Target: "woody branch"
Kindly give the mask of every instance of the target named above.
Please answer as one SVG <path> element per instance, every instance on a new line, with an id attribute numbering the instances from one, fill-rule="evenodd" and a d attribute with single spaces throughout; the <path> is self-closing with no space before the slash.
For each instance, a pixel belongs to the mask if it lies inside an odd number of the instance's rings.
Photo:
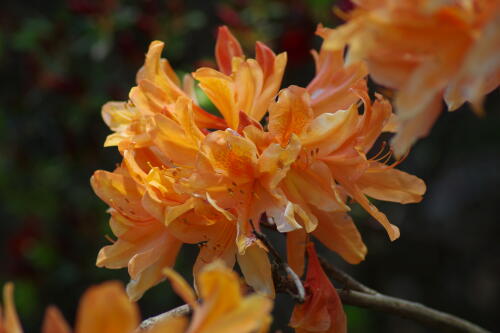
<path id="1" fill-rule="evenodd" d="M 343 304 L 360 307 L 392 314 L 404 318 L 418 322 L 426 326 L 436 328 L 441 332 L 488 333 L 489 331 L 459 317 L 433 309 L 422 304 L 386 295 L 368 287 L 345 272 L 334 266 L 323 258 L 319 257 L 322 267 L 331 278 L 342 284 L 344 288 L 337 290 Z M 265 235 L 254 228 L 254 235 L 267 246 L 273 258 L 273 276 L 277 292 L 286 293 L 300 304 L 305 300 L 305 289 L 300 279 L 281 257 L 279 253 L 270 243 Z M 187 304 L 143 321 L 137 332 L 145 332 L 158 322 L 173 317 L 188 315 L 192 312 Z"/>

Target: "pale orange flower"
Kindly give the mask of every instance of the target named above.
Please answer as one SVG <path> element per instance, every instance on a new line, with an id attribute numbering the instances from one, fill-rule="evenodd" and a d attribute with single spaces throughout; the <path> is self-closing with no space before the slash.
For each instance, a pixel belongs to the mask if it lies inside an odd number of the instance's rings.
<path id="1" fill-rule="evenodd" d="M 327 40 L 325 47 L 334 50 L 341 50 L 348 44 L 347 62 L 366 60 L 370 74 L 377 83 L 397 90 L 395 105 L 401 122 L 393 142 L 396 154 L 400 156 L 420 137 L 426 136 L 441 111 L 441 100 L 443 96 L 449 110 L 455 110 L 467 101 L 472 102 L 476 110 L 480 110 L 481 103 L 485 95 L 500 85 L 500 63 L 498 55 L 500 51 L 500 4 L 496 0 L 442 1 L 419 0 L 413 1 L 384 0 L 356 0 L 357 9 L 350 13 L 348 22 L 334 30 L 322 32 Z"/>
<path id="2" fill-rule="evenodd" d="M 237 274 L 218 261 L 204 267 L 199 276 L 198 292 L 202 301 L 198 303 L 195 293 L 181 277 L 170 268 L 163 272 L 171 281 L 175 290 L 190 306 L 193 313 L 191 321 L 186 317 L 174 317 L 157 323 L 147 332 L 156 333 L 194 333 L 253 332 L 266 333 L 272 320 L 270 314 L 273 304 L 272 300 L 265 296 L 256 294 L 244 296 Z M 121 283 L 114 281 L 110 281 L 89 288 L 81 298 L 77 314 L 74 333 L 136 333 L 140 323 L 140 313 L 137 305 L 129 300 Z M 4 286 L 4 298 L 5 314 L 0 313 L 0 333 L 23 333 L 13 302 L 13 286 L 11 282 Z M 59 310 L 53 306 L 49 306 L 46 311 L 41 333 L 71 333 L 72 330 Z"/>
<path id="3" fill-rule="evenodd" d="M 155 126 L 153 120 L 156 116 L 161 115 L 169 119 L 175 118 L 177 100 L 181 98 L 190 100 L 192 104 L 194 122 L 201 128 L 222 129 L 227 126 L 224 120 L 205 111 L 198 106 L 194 92 L 194 81 L 188 73 L 185 77 L 182 86 L 179 79 L 167 60 L 160 57 L 165 43 L 158 41 L 153 41 L 149 47 L 144 65 L 138 72 L 136 78 L 137 86 L 132 88 L 129 94 L 129 102 L 107 102 L 102 109 L 103 118 L 107 125 L 115 132 L 106 138 L 105 146 L 114 146 L 125 140 L 133 143 L 136 148 L 143 147 L 149 145 L 151 139 L 150 130 Z"/>
<path id="4" fill-rule="evenodd" d="M 100 285 L 89 288 L 85 293 L 80 302 L 75 328 L 75 333 L 134 333 L 140 322 L 139 312 L 137 306 L 129 301 L 123 290 L 121 283 L 117 282 L 107 282 Z M 13 287 L 12 283 L 7 283 L 4 287 L 4 299 L 5 313 L 3 318 L 0 313 L 0 333 L 22 333 L 23 331 L 14 306 L 13 297 Z M 71 333 L 72 331 L 60 312 L 55 306 L 49 306 L 46 311 L 44 322 L 42 328 L 42 333 Z"/>
<path id="5" fill-rule="evenodd" d="M 347 332 L 347 322 L 345 313 L 343 309 L 341 301 L 335 288 L 323 270 L 318 259 L 316 252 L 312 243 L 308 243 L 307 250 L 309 259 L 306 280 L 304 286 L 307 292 L 307 296 L 304 303 L 295 305 L 290 322 L 290 326 L 294 328 L 296 333 L 310 333 L 314 332 L 321 333 L 343 333 Z"/>
<path id="6" fill-rule="evenodd" d="M 366 194 L 376 199 L 404 203 L 418 202 L 425 191 L 425 183 L 416 177 L 395 169 L 391 166 L 377 161 L 367 159 L 366 155 L 389 122 L 392 114 L 390 104 L 379 95 L 373 105 L 365 90 L 354 90 L 364 102 L 364 111 L 361 116 L 355 103 L 345 110 L 322 114 L 313 118 L 313 112 L 306 102 L 302 104 L 301 121 L 293 122 L 288 121 L 299 113 L 295 108 L 300 104 L 295 101 L 301 99 L 307 101 L 307 94 L 302 88 L 292 87 L 287 89 L 289 94 L 281 93 L 276 105 L 281 106 L 270 110 L 270 132 L 273 133 L 273 128 L 279 128 L 274 137 L 279 137 L 291 132 L 296 134 L 302 144 L 302 153 L 284 182 L 286 187 L 290 181 L 291 192 L 296 188 L 297 199 L 326 212 L 335 212 L 348 210 L 341 198 L 346 195 L 352 198 L 385 227 L 391 240 L 399 237 L 399 229 L 388 222 L 387 217 L 373 206 L 366 197 Z M 329 180 L 326 190 L 320 183 Z M 288 126 L 281 126 L 277 124 L 288 124 Z"/>
<path id="7" fill-rule="evenodd" d="M 202 266 L 221 258 L 229 268 L 237 261 L 248 284 L 259 292 L 274 296 L 271 267 L 266 248 L 254 235 L 253 226 L 259 231 L 262 214 L 281 232 L 287 233 L 287 257 L 292 268 L 300 275 L 303 271 L 307 234 L 311 233 L 350 263 L 359 263 L 366 256 L 366 246 L 348 213 L 347 198 L 352 197 L 385 226 L 392 240 L 398 237 L 398 230 L 366 199 L 365 194 L 375 198 L 406 203 L 420 200 L 425 187 L 420 180 L 376 161 L 367 160 L 366 154 L 380 134 L 390 123 L 392 113 L 388 103 L 381 100 L 372 105 L 367 96 L 365 65 L 361 62 L 344 67 L 341 53 L 323 48 L 316 54 L 317 75 L 306 89 L 294 86 L 282 90 L 276 100 L 286 60 L 285 54 L 276 55 L 262 43 L 256 45 L 256 59 L 246 59 L 237 41 L 224 26 L 219 32 L 216 48 L 216 59 L 220 70 L 201 68 L 193 74 L 200 82 L 200 86 L 220 111 L 228 128 L 211 132 L 199 124 L 199 111 L 194 99 L 184 94 L 171 95 L 172 87 L 158 83 L 159 91 L 141 86 L 131 89 L 148 100 L 147 104 L 139 99 L 125 109 L 105 107 L 104 116 L 114 120 L 108 123 L 115 132 L 108 139 L 108 144 L 117 145 L 124 163 L 112 173 L 99 171 L 92 178 L 93 189 L 111 208 L 111 227 L 118 240 L 100 251 L 97 265 L 112 268 L 128 267 L 132 279 L 127 288 L 130 298 L 137 299 L 149 288 L 162 280 L 161 268 L 172 266 L 182 243 L 200 243 L 200 251 L 193 268 L 196 283 Z M 153 68 L 161 68 L 162 61 L 156 48 L 152 47 L 148 53 L 145 67 L 138 76 L 142 78 Z M 365 103 L 365 112 L 359 116 L 356 105 L 361 97 Z M 265 112 L 269 112 L 269 124 L 264 128 L 260 123 Z M 152 75 L 138 82 L 158 80 L 158 76 Z M 166 69 L 159 77 L 170 77 L 172 72 Z M 160 98 L 161 90 L 169 90 L 168 97 Z M 126 115 L 134 107 L 132 119 Z M 164 101 L 160 108 L 153 101 Z"/>
<path id="8" fill-rule="evenodd" d="M 200 164 L 201 153 L 220 132 L 215 132 L 207 136 L 205 128 L 220 128 L 224 121 L 235 128 L 249 124 L 259 125 L 252 117 L 262 117 L 280 86 L 286 60 L 286 54 L 276 55 L 261 42 L 256 45 L 257 60 L 245 59 L 238 43 L 225 27 L 220 29 L 216 49 L 216 57 L 222 71 L 227 71 L 227 66 L 234 63 L 235 70 L 227 75 L 208 68 L 198 70 L 196 75 L 207 93 L 213 92 L 221 100 L 226 99 L 235 103 L 242 111 L 218 105 L 225 120 L 214 117 L 206 117 L 206 113 L 196 105 L 194 95 L 188 93 L 190 89 L 179 90 L 175 75 L 165 59 L 159 58 L 163 44 L 153 41 L 148 52 L 145 65 L 139 72 L 137 78 L 139 85 L 131 90 L 129 103 L 112 102 L 103 106 L 103 117 L 115 133 L 109 136 L 105 145 L 117 145 L 124 158 L 123 165 L 112 173 L 97 171 L 92 179 L 92 185 L 96 193 L 110 205 L 112 217 L 110 223 L 118 241 L 102 249 L 98 257 L 97 266 L 112 268 L 128 267 L 132 279 L 127 288 L 130 297 L 137 300 L 149 288 L 162 280 L 161 269 L 173 264 L 182 243 L 204 243 L 194 267 L 195 277 L 202 266 L 218 258 L 223 260 L 232 268 L 236 258 L 236 238 L 238 228 L 246 230 L 239 234 L 249 234 L 248 220 L 238 226 L 232 214 L 219 206 L 209 195 L 195 196 L 193 192 L 183 193 L 175 184 L 177 180 L 189 177 L 193 168 Z M 250 285 L 273 296 L 274 294 L 269 261 L 264 246 L 253 239 L 240 246 L 238 261 Z M 263 278 L 253 278 L 251 272 L 258 272 Z"/>
<path id="9" fill-rule="evenodd" d="M 251 333 L 255 332 L 266 333 L 272 320 L 270 314 L 272 307 L 272 301 L 265 296 L 257 294 L 245 296 L 243 295 L 239 279 L 236 273 L 223 265 L 219 260 L 204 267 L 199 275 L 198 292 L 201 301 L 198 302 L 194 292 L 179 274 L 169 268 L 165 271 L 175 290 L 191 308 L 193 313 L 191 321 L 184 317 L 170 318 L 156 323 L 154 328 L 148 332 L 154 333 L 168 332 L 173 333 Z"/>

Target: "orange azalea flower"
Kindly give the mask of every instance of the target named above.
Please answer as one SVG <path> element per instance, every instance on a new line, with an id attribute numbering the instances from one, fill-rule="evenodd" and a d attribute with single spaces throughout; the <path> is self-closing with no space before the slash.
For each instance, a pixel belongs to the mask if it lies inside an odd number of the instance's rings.
<path id="1" fill-rule="evenodd" d="M 261 118 L 243 107 L 239 114 L 238 122 L 233 127 L 236 131 L 215 132 L 208 135 L 201 145 L 199 159 L 194 173 L 187 182 L 183 182 L 183 191 L 212 200 L 224 211 L 230 211 L 238 221 L 238 241 L 239 255 L 244 254 L 246 250 L 255 240 L 248 221 L 253 221 L 257 226 L 263 212 L 281 232 L 290 232 L 288 236 L 289 242 L 297 245 L 304 244 L 306 235 L 302 228 L 309 232 L 313 231 L 318 224 L 316 215 L 321 215 L 325 221 L 320 231 L 334 231 L 328 239 L 322 239 L 351 262 L 358 262 L 364 258 L 366 249 L 352 221 L 344 214 L 340 216 L 337 212 L 348 209 L 336 193 L 327 188 L 313 198 L 297 198 L 289 188 L 286 194 L 281 182 L 289 178 L 290 166 L 295 162 L 301 149 L 297 135 L 296 127 L 307 126 L 308 116 L 301 115 L 305 103 L 299 99 L 288 102 L 287 106 L 277 105 L 274 109 L 286 109 L 283 122 L 270 120 L 268 133 L 255 121 Z M 346 69 L 341 66 L 342 56 L 339 52 L 333 52 L 323 49 L 316 56 L 318 73 L 307 89 L 315 96 L 311 102 L 318 114 L 348 106 L 360 99 L 350 90 L 354 87 L 367 87 L 364 78 L 366 70 L 361 62 Z M 220 88 L 219 82 L 224 82 L 224 87 L 236 87 L 229 76 L 222 80 L 204 82 L 212 86 L 204 88 L 215 105 L 232 106 L 226 114 L 232 114 L 235 120 L 238 108 L 234 107 L 236 98 L 243 95 Z M 259 260 L 249 272 L 242 268 L 248 282 L 261 274 L 260 283 L 250 284 L 260 290 L 270 289 L 258 286 L 272 286 L 266 252 L 260 246 L 253 246 L 253 251 L 266 260 Z M 220 29 L 219 40 L 226 39 L 229 46 L 219 53 L 218 65 L 229 74 L 226 55 L 231 54 L 236 57 L 232 64 L 239 64 L 241 54 L 239 45 L 226 29 Z M 293 247 L 289 245 L 289 262 L 300 273 L 303 261 Z M 328 211 L 314 214 L 308 206 L 308 200 L 313 200 Z M 296 177 L 306 182 L 321 183 L 320 177 L 312 175 L 319 171 L 312 168 L 310 178 Z M 273 112 L 273 100 L 267 100 L 266 110 L 270 108 L 271 117 L 281 111 Z M 250 75 L 245 84 L 239 85 L 240 89 L 254 86 Z M 237 78 L 240 67 L 233 65 L 232 75 Z M 285 100 L 284 95 L 293 96 L 285 89 L 280 95 L 281 101 Z M 283 135 L 277 140 L 278 127 L 283 125 Z M 209 70 L 220 78 L 222 73 Z M 272 63 L 277 63 L 278 55 Z M 226 67 L 222 62 L 226 58 Z M 215 93 L 209 94 L 214 89 Z"/>
<path id="2" fill-rule="evenodd" d="M 358 263 L 366 255 L 366 248 L 354 224 L 348 215 L 347 196 L 356 200 L 386 227 L 392 240 L 398 237 L 398 230 L 388 222 L 387 218 L 369 203 L 364 194 L 378 198 L 406 203 L 419 201 L 425 187 L 420 180 L 377 162 L 366 160 L 366 154 L 391 118 L 391 108 L 386 102 L 378 101 L 372 106 L 366 94 L 365 68 L 362 62 L 343 68 L 340 53 L 323 48 L 316 56 L 318 74 L 306 89 L 292 86 L 280 92 L 278 102 L 273 99 L 280 85 L 286 58 L 284 54 L 276 55 L 262 44 L 257 44 L 257 60 L 245 59 L 238 43 L 226 28 L 220 28 L 215 54 L 221 71 L 205 68 L 199 69 L 194 75 L 200 82 L 200 86 L 219 109 L 229 128 L 210 132 L 200 125 L 198 108 L 192 98 L 179 93 L 176 100 L 159 98 L 161 91 L 173 87 L 158 83 L 159 91 L 139 87 L 133 88 L 142 99 L 133 102 L 134 114 L 132 118 L 121 108 L 107 109 L 103 114 L 114 122 L 108 122 L 115 133 L 108 138 L 109 143 L 117 146 L 123 157 L 123 164 L 112 173 L 97 171 L 91 180 L 94 190 L 110 207 L 112 230 L 119 240 L 101 250 L 97 264 L 109 268 L 128 267 L 132 280 L 127 289 L 131 299 L 137 299 L 149 288 L 162 280 L 161 269 L 173 264 L 182 243 L 201 243 L 200 252 L 193 269 L 196 281 L 201 267 L 220 258 L 231 268 L 237 260 L 248 284 L 258 291 L 274 296 L 274 288 L 267 248 L 253 235 L 252 222 L 258 230 L 263 213 L 279 231 L 287 233 L 288 261 L 298 274 L 303 272 L 306 234 L 312 233 L 331 249 L 336 251 L 350 263 Z M 158 74 L 154 68 L 162 68 L 157 48 L 147 54 L 146 65 L 138 77 L 145 78 L 146 72 L 157 73 L 139 82 L 152 82 L 170 75 L 168 70 Z M 365 113 L 359 116 L 355 104 L 361 97 L 365 102 Z M 271 116 L 266 130 L 259 122 L 268 109 Z M 162 108 L 151 102 L 162 100 Z"/>
<path id="3" fill-rule="evenodd" d="M 139 72 L 137 78 L 139 85 L 131 90 L 129 103 L 109 103 L 103 107 L 103 116 L 110 127 L 115 133 L 108 137 L 105 145 L 117 145 L 124 158 L 123 165 L 113 173 L 99 171 L 92 177 L 92 185 L 95 191 L 111 208 L 111 226 L 118 239 L 114 244 L 106 247 L 100 252 L 97 263 L 100 267 L 117 268 L 128 266 L 132 280 L 127 289 L 132 300 L 141 297 L 145 290 L 162 280 L 161 268 L 172 265 L 182 242 L 191 243 L 204 243 L 194 267 L 195 276 L 202 266 L 218 258 L 223 259 L 230 267 L 235 263 L 237 226 L 231 213 L 221 208 L 208 196 L 195 197 L 192 193 L 182 194 L 174 186 L 175 180 L 186 177 L 198 162 L 202 142 L 211 142 L 200 128 L 219 128 L 222 120 L 210 123 L 199 121 L 205 119 L 205 114 L 188 95 L 178 88 L 175 75 L 165 59 L 160 59 L 161 43 L 153 42 L 146 57 L 146 64 Z M 286 54 L 275 56 L 273 52 L 261 43 L 257 43 L 257 60 L 249 59 L 245 60 L 237 42 L 225 27 L 220 30 L 216 50 L 217 61 L 224 71 L 228 64 L 228 54 L 237 56 L 241 62 L 227 79 L 235 81 L 226 87 L 242 87 L 243 82 L 252 81 L 253 92 L 244 98 L 244 93 L 251 90 L 235 89 L 227 98 L 239 98 L 234 102 L 249 114 L 236 113 L 238 119 L 234 120 L 234 110 L 220 108 L 229 126 L 239 127 L 248 123 L 259 124 L 250 117 L 262 117 L 280 85 L 286 59 Z M 251 285 L 270 294 L 274 294 L 269 262 L 264 247 L 257 242 L 246 254 L 240 253 L 238 260 Z M 216 90 L 220 81 L 207 78 L 204 73 L 226 75 L 207 68 L 198 72 L 202 87 L 206 88 L 208 93 Z M 264 276 L 265 283 L 259 286 L 260 279 L 251 278 L 248 272 L 255 271 Z M 244 249 L 255 242 L 250 241 Z"/>
<path id="4" fill-rule="evenodd" d="M 164 272 L 172 282 L 175 290 L 191 307 L 193 312 L 191 323 L 184 317 L 171 318 L 158 323 L 147 332 L 156 333 L 189 333 L 254 332 L 266 333 L 271 322 L 272 300 L 262 295 L 256 295 L 243 296 L 238 277 L 233 271 L 227 268 L 219 261 L 205 267 L 199 277 L 199 293 L 203 303 L 198 303 L 194 292 L 180 276 L 169 268 Z M 140 322 L 139 310 L 136 304 L 130 302 L 120 282 L 111 281 L 89 288 L 84 294 L 79 305 L 74 332 L 79 333 L 129 333 L 136 332 Z M 4 286 L 4 298 L 5 312 L 4 316 L 0 315 L 0 333 L 23 333 L 13 302 L 13 285 L 9 283 Z M 72 333 L 71 329 L 60 312 L 55 306 L 47 307 L 41 333 Z"/>
<path id="5" fill-rule="evenodd" d="M 334 50 L 342 50 L 347 43 L 349 47 L 347 58 L 349 62 L 363 59 L 367 61 L 370 73 L 374 80 L 381 84 L 398 90 L 395 101 L 396 107 L 401 123 L 393 143 L 397 155 L 402 155 L 417 138 L 426 136 L 441 110 L 441 101 L 443 94 L 449 110 L 455 110 L 466 101 L 472 102 L 476 110 L 480 109 L 481 102 L 485 95 L 500 84 L 500 63 L 498 59 L 500 40 L 500 3 L 494 0 L 450 1 L 432 1 L 426 0 L 408 1 L 386 0 L 355 0 L 358 8 L 351 13 L 348 23 L 334 30 L 322 32 L 327 39 L 325 47 Z"/>
<path id="6" fill-rule="evenodd" d="M 389 223 L 386 216 L 375 208 L 368 200 L 365 195 L 381 200 L 409 203 L 420 201 L 425 190 L 425 183 L 416 177 L 394 169 L 395 165 L 389 166 L 375 160 L 366 159 L 366 155 L 389 122 L 392 114 L 390 104 L 378 95 L 375 103 L 371 103 L 365 90 L 354 90 L 364 102 L 364 112 L 361 116 L 355 103 L 348 110 L 341 110 L 331 113 L 324 113 L 314 118 L 314 113 L 307 101 L 307 91 L 297 87 L 290 87 L 281 93 L 275 107 L 271 107 L 269 129 L 279 141 L 290 132 L 296 134 L 302 144 L 302 153 L 283 182 L 287 193 L 295 193 L 295 201 L 304 202 L 318 210 L 330 213 L 349 210 L 342 198 L 346 195 L 352 198 L 385 227 L 392 241 L 400 236 L 398 228 Z M 298 109 L 301 109 L 302 121 L 290 122 L 289 119 L 297 119 Z M 289 101 L 301 99 L 306 101 L 299 107 L 299 103 Z M 329 181 L 326 186 L 320 182 Z"/>
<path id="7" fill-rule="evenodd" d="M 269 144 L 261 153 L 253 141 L 235 131 L 229 129 L 225 131 L 218 131 L 210 133 L 201 144 L 197 162 L 193 171 L 189 177 L 179 179 L 178 189 L 184 193 L 188 193 L 192 196 L 205 199 L 231 222 L 236 243 L 235 253 L 239 264 L 248 283 L 257 290 L 274 295 L 271 267 L 267 254 L 267 249 L 255 237 L 250 223 L 254 222 L 257 229 L 261 214 L 265 212 L 275 223 L 280 231 L 287 231 L 292 230 L 300 226 L 296 220 L 296 214 L 302 214 L 300 208 L 291 202 L 277 189 L 277 185 L 283 178 L 298 155 L 300 147 L 296 139 L 284 148 L 276 143 Z M 248 125 L 243 132 L 253 128 L 260 131 L 255 125 Z"/>
<path id="8" fill-rule="evenodd" d="M 115 132 L 106 139 L 105 146 L 114 146 L 127 139 L 137 147 L 147 146 L 151 139 L 149 131 L 155 125 L 152 120 L 155 116 L 162 115 L 167 118 L 171 119 L 175 118 L 177 99 L 182 98 L 192 101 L 193 116 L 196 124 L 201 128 L 225 128 L 226 124 L 224 120 L 212 115 L 205 111 L 196 104 L 196 98 L 194 93 L 193 80 L 189 74 L 184 77 L 183 87 L 181 88 L 179 79 L 166 59 L 160 57 L 165 43 L 155 41 L 150 44 L 144 65 L 137 74 L 136 80 L 138 85 L 131 89 L 128 102 L 107 102 L 102 109 L 103 118 L 108 126 Z"/>
<path id="9" fill-rule="evenodd" d="M 198 303 L 194 292 L 179 274 L 168 268 L 165 273 L 172 283 L 174 289 L 192 309 L 193 313 L 190 324 L 185 317 L 170 318 L 159 322 L 148 332 L 155 333 L 167 332 L 172 333 L 230 333 L 237 332 L 246 333 L 255 332 L 264 333 L 268 331 L 271 320 L 272 301 L 265 296 L 256 294 L 247 296 L 243 296 L 238 276 L 230 269 L 224 266 L 219 260 L 204 267 L 199 276 L 199 284 L 198 291 L 202 303 Z"/>
<path id="10" fill-rule="evenodd" d="M 136 305 L 130 302 L 124 292 L 121 284 L 117 282 L 107 282 L 100 285 L 89 288 L 82 298 L 79 307 L 75 331 L 77 333 L 130 333 L 134 332 L 140 323 L 140 319 L 138 309 Z M 0 333 L 23 333 L 13 302 L 13 284 L 7 283 L 4 287 L 4 298 L 5 312 L 4 317 L 0 316 Z M 42 329 L 42 333 L 71 333 L 71 329 L 64 319 L 59 310 L 52 306 L 47 309 Z"/>
<path id="11" fill-rule="evenodd" d="M 308 243 L 307 248 L 309 261 L 306 279 L 304 286 L 307 291 L 307 297 L 304 303 L 295 305 L 290 322 L 290 326 L 294 328 L 296 333 L 310 333 L 314 332 L 323 333 L 343 333 L 347 332 L 347 327 L 346 316 L 343 309 L 341 301 L 335 288 L 323 270 L 318 259 L 316 252 L 312 243 Z"/>

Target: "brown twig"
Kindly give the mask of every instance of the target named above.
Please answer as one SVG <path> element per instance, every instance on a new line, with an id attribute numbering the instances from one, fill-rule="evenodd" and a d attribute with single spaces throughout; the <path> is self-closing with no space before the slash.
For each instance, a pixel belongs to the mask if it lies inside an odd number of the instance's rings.
<path id="1" fill-rule="evenodd" d="M 306 295 L 305 289 L 299 277 L 281 257 L 279 253 L 269 241 L 266 235 L 256 229 L 252 220 L 249 221 L 256 238 L 260 240 L 268 249 L 272 255 L 275 263 L 272 265 L 273 275 L 273 279 L 275 283 L 277 291 L 283 291 L 288 294 L 299 303 L 304 303 Z"/>
<path id="2" fill-rule="evenodd" d="M 353 290 L 373 295 L 378 293 L 378 292 L 368 287 L 355 279 L 349 275 L 328 262 L 322 257 L 318 255 L 318 257 L 322 267 L 329 276 L 334 279 L 338 281 L 344 285 L 346 289 Z"/>
<path id="3" fill-rule="evenodd" d="M 358 281 L 345 272 L 332 265 L 323 258 L 319 257 L 320 263 L 327 274 L 331 277 L 344 285 L 344 289 L 338 289 L 339 296 L 344 304 L 356 306 L 389 313 L 405 318 L 413 320 L 430 327 L 438 328 L 442 332 L 459 332 L 484 333 L 488 331 L 464 319 L 430 308 L 419 303 L 409 301 L 389 296 L 382 294 Z"/>
<path id="4" fill-rule="evenodd" d="M 322 267 L 331 278 L 343 284 L 344 289 L 337 289 L 343 304 L 355 306 L 385 312 L 418 322 L 426 326 L 436 328 L 441 332 L 488 333 L 489 331 L 464 319 L 428 307 L 418 303 L 389 296 L 382 294 L 358 281 L 345 272 L 332 265 L 323 258 L 319 257 Z M 270 243 L 265 235 L 254 228 L 254 235 L 267 246 L 273 258 L 272 269 L 277 291 L 289 294 L 298 302 L 303 302 L 305 298 L 305 290 L 300 279 L 281 257 L 279 253 Z M 184 305 L 143 321 L 138 329 L 137 333 L 145 332 L 159 322 L 167 318 L 188 315 L 192 312 L 188 305 Z"/>
<path id="5" fill-rule="evenodd" d="M 337 289 L 343 304 L 351 305 L 389 313 L 418 322 L 427 326 L 437 328 L 441 332 L 488 333 L 488 331 L 466 320 L 425 306 L 419 303 L 409 301 L 385 295 L 379 293 L 375 294 L 366 294 L 368 293 L 353 290 Z"/>
<path id="6" fill-rule="evenodd" d="M 380 293 L 366 286 L 352 277 L 348 274 L 328 263 L 325 259 L 320 257 L 320 261 L 325 271 L 334 279 L 343 284 L 345 288 L 337 290 L 341 299 L 343 304 L 355 306 L 388 313 L 418 322 L 426 326 L 436 328 L 441 332 L 488 333 L 489 331 L 474 324 L 464 319 L 428 307 L 418 303 L 389 296 Z M 291 297 L 300 298 L 289 289 L 293 287 L 303 286 L 298 277 L 287 264 L 289 271 L 282 271 L 283 267 L 279 268 L 278 265 L 273 265 L 273 276 L 277 275 L 280 279 L 281 291 L 293 295 Z M 167 318 L 188 315 L 192 312 L 188 305 L 183 305 L 167 312 L 145 320 L 141 324 L 136 333 L 142 333 L 153 327 L 157 323 Z M 270 252 L 274 255 L 279 254 L 271 245 Z M 282 260 L 279 256 L 277 260 Z"/>

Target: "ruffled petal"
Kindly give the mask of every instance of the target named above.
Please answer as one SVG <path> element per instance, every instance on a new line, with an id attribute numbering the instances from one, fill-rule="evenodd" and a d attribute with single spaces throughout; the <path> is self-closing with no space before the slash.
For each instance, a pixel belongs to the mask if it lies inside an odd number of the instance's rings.
<path id="1" fill-rule="evenodd" d="M 307 91 L 303 88 L 296 86 L 290 86 L 290 87 L 282 90 L 279 95 L 278 100 L 269 107 L 269 131 L 282 146 L 287 145 L 290 139 L 293 134 L 299 135 L 302 133 L 312 120 L 313 114 L 310 104 L 310 99 Z"/>
<path id="2" fill-rule="evenodd" d="M 247 183 L 255 178 L 257 170 L 257 157 L 258 159 L 257 149 L 253 142 L 239 135 L 235 132 L 230 130 L 213 132 L 208 135 L 203 142 L 200 150 L 206 157 L 216 172 L 224 175 L 238 184 Z"/>
<path id="3" fill-rule="evenodd" d="M 199 86 L 217 108 L 224 118 L 228 126 L 233 129 L 238 129 L 238 114 L 239 110 L 238 110 L 235 97 L 235 85 L 231 77 L 210 68 L 200 68 L 193 74 L 194 78 L 200 82 Z"/>

